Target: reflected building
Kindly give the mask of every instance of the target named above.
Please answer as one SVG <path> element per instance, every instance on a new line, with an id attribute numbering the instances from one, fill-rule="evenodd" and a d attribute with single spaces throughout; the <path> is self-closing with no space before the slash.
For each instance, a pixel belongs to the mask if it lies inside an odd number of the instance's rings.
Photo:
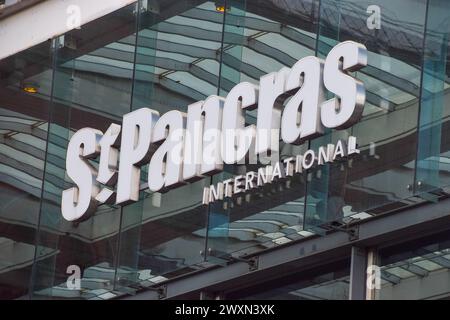
<path id="1" fill-rule="evenodd" d="M 36 29 L 45 37 L 17 36 L 17 43 L 0 47 L 0 299 L 10 299 L 286 299 L 450 299 L 450 140 L 449 63 L 450 2 L 443 0 L 344 0 L 232 0 L 210 1 L 186 0 L 117 0 L 112 6 L 101 0 L 90 7 L 80 0 L 81 26 L 70 28 L 55 18 L 55 30 Z M 327 130 L 325 134 L 296 146 L 279 141 L 280 161 L 355 135 L 361 154 L 308 170 L 296 176 L 207 205 L 202 205 L 203 188 L 262 167 L 264 163 L 225 165 L 223 171 L 162 193 L 141 189 L 138 202 L 126 205 L 102 204 L 89 219 L 70 223 L 61 216 L 61 193 L 74 185 L 66 172 L 66 152 L 71 136 L 81 128 L 90 127 L 105 132 L 111 123 L 121 124 L 123 115 L 146 106 L 163 114 L 172 110 L 187 111 L 187 106 L 211 95 L 225 96 L 236 84 L 246 81 L 257 85 L 263 75 L 291 67 L 303 57 L 314 56 L 324 59 L 334 46 L 348 39 L 366 45 L 369 65 L 351 74 L 365 84 L 366 98 L 362 119 L 346 130 Z M 44 16 L 62 9 L 50 1 L 0 1 L 0 30 L 8 24 L 16 28 L 25 25 L 30 12 Z M 256 124 L 258 109 L 246 111 L 245 124 Z M 0 35 L 0 43 L 11 43 L 13 30 L 6 28 Z M 145 185 L 149 168 L 142 166 L 141 183 Z"/>

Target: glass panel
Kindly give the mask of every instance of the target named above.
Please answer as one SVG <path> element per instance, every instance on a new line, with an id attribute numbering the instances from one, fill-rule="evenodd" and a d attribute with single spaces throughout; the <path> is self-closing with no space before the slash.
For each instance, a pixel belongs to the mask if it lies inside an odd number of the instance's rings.
<path id="1" fill-rule="evenodd" d="M 186 112 L 189 104 L 205 99 L 210 95 L 217 94 L 223 14 L 216 10 L 215 1 L 194 1 L 182 0 L 170 4 L 164 1 L 156 2 L 160 9 L 150 8 L 141 14 L 137 39 L 137 49 L 132 109 L 147 107 L 158 111 L 162 115 L 171 109 Z M 203 191 L 210 178 L 206 178 L 169 191 L 153 193 L 147 189 L 141 193 L 141 201 L 123 208 L 122 224 L 117 275 L 117 289 L 127 293 L 139 288 L 145 287 L 200 268 L 205 259 L 202 253 L 205 249 L 206 234 L 207 208 L 201 204 Z M 148 170 L 146 165 L 142 171 L 141 181 L 144 185 L 147 181 Z"/>
<path id="2" fill-rule="evenodd" d="M 332 266 L 328 265 L 318 267 L 313 270 L 308 270 L 286 277 L 263 283 L 255 287 L 241 289 L 239 292 L 227 294 L 227 299 L 262 300 L 349 300 L 349 289 L 350 259 L 346 260 L 334 262 Z"/>
<path id="3" fill-rule="evenodd" d="M 333 230 L 341 224 L 356 221 L 412 204 L 421 199 L 412 199 L 417 135 L 417 124 L 419 104 L 422 49 L 426 7 L 426 1 L 415 0 L 413 4 L 409 0 L 389 1 L 364 1 L 356 0 L 346 1 L 325 0 L 321 1 L 320 21 L 320 33 L 318 41 L 318 56 L 324 58 L 331 48 L 339 42 L 351 40 L 364 44 L 368 50 L 368 65 L 352 75 L 364 82 L 366 93 L 366 101 L 362 119 L 352 127 L 346 130 L 332 130 L 325 135 L 311 142 L 311 148 L 316 148 L 349 136 L 355 136 L 361 153 L 356 157 L 324 166 L 317 170 L 311 170 L 311 181 L 308 185 L 306 213 L 305 218 L 305 229 L 321 232 Z"/>
<path id="4" fill-rule="evenodd" d="M 95 128 L 105 132 L 111 122 L 120 123 L 122 115 L 130 111 L 134 54 L 134 50 L 118 46 L 117 42 L 123 39 L 133 39 L 135 31 L 135 5 L 130 5 L 70 32 L 55 40 L 56 51 L 55 72 L 53 86 L 53 98 L 43 190 L 43 201 L 41 211 L 34 276 L 33 299 L 107 299 L 118 295 L 113 292 L 120 217 L 120 209 L 112 205 L 100 205 L 94 215 L 81 222 L 69 222 L 61 216 L 61 192 L 73 186 L 72 182 L 66 175 L 65 161 L 68 142 L 75 131 L 86 127 Z M 96 167 L 98 160 L 94 159 L 91 163 Z"/>
<path id="5" fill-rule="evenodd" d="M 0 9 L 4 9 L 3 8 L 11 6 L 16 4 L 21 0 L 0 0 Z"/>
<path id="6" fill-rule="evenodd" d="M 424 64 L 421 94 L 421 106 L 419 128 L 418 159 L 416 177 L 416 190 L 418 194 L 424 195 L 424 193 L 433 192 L 428 195 L 435 199 L 443 191 L 448 192 L 447 188 L 450 184 L 449 149 L 449 128 L 448 123 L 450 114 L 449 97 L 450 53 L 449 49 L 450 19 L 449 15 L 450 5 L 449 1 L 434 0 L 429 2 L 427 24 L 425 39 Z"/>
<path id="7" fill-rule="evenodd" d="M 389 248 L 380 251 L 381 277 L 381 288 L 375 291 L 375 298 L 383 300 L 434 300 L 439 299 L 448 300 L 450 297 L 450 238 L 447 232 L 427 238 L 413 241 L 412 242 Z"/>
<path id="8" fill-rule="evenodd" d="M 0 245 L 0 299 L 11 299 L 24 298 L 28 296 L 35 251 L 36 232 L 38 221 L 43 178 L 51 92 L 52 70 L 51 66 L 52 56 L 50 41 L 41 44 L 9 57 L 0 62 Z M 47 247 L 41 249 L 47 255 L 56 254 L 52 248 Z"/>
<path id="9" fill-rule="evenodd" d="M 259 85 L 260 77 L 268 73 L 278 71 L 284 67 L 291 67 L 304 56 L 314 55 L 316 42 L 318 1 L 288 1 L 248 0 L 246 1 L 228 1 L 225 13 L 224 38 L 220 78 L 220 93 L 223 97 L 238 83 L 246 81 Z M 303 222 L 305 183 L 306 176 L 297 175 L 293 178 L 277 180 L 260 188 L 219 201 L 210 205 L 208 232 L 208 261 L 215 263 L 225 263 L 231 259 L 230 254 L 237 255 L 247 254 L 293 241 L 311 235 L 302 228 Z M 225 171 L 212 177 L 214 184 L 250 171 L 255 171 L 272 161 L 272 166 L 277 160 L 281 161 L 304 152 L 306 146 L 286 145 L 280 141 L 277 152 L 271 154 L 270 159 L 261 157 L 258 162 L 250 156 L 246 164 L 225 166 Z M 257 109 L 246 112 L 246 124 L 256 124 Z M 249 153 L 255 154 L 252 148 Z"/>

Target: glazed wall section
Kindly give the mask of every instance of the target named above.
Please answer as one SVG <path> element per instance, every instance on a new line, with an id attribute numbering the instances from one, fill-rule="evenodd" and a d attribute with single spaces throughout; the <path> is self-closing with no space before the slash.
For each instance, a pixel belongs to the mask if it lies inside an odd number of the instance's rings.
<path id="1" fill-rule="evenodd" d="M 315 234 L 324 235 L 336 224 L 365 219 L 429 200 L 436 200 L 447 192 L 449 175 L 448 158 L 448 66 L 449 4 L 444 0 L 354 1 L 314 0 L 294 1 L 250 0 L 210 1 L 140 1 L 52 40 L 0 61 L 0 196 L 3 200 L 0 211 L 0 298 L 28 298 L 109 299 L 214 265 L 224 265 L 234 254 L 239 256 L 286 244 Z M 226 166 L 224 172 L 164 193 L 141 192 L 139 202 L 126 206 L 102 205 L 92 217 L 80 223 L 69 223 L 62 218 L 60 210 L 61 192 L 72 185 L 65 172 L 65 155 L 69 139 L 79 128 L 90 127 L 105 131 L 112 122 L 120 124 L 123 114 L 142 107 L 149 107 L 163 113 L 173 109 L 185 111 L 188 105 L 214 94 L 225 96 L 236 83 L 247 81 L 258 84 L 260 76 L 291 66 L 301 58 L 312 55 L 324 58 L 333 46 L 347 39 L 363 43 L 369 51 L 369 66 L 354 74 L 366 85 L 366 103 L 362 120 L 348 130 L 332 131 L 301 146 L 279 144 L 279 158 L 284 159 L 352 135 L 357 137 L 361 153 L 358 157 L 311 170 L 288 181 L 280 181 L 251 193 L 205 206 L 201 205 L 202 187 L 254 169 L 263 164 Z M 256 110 L 247 113 L 246 122 L 253 125 L 256 120 Z M 336 297 L 347 298 L 344 280 Z M 335 278 L 347 277 L 347 263 Z M 79 289 L 70 275 L 81 277 Z M 146 181 L 146 167 L 142 171 L 142 182 Z"/>

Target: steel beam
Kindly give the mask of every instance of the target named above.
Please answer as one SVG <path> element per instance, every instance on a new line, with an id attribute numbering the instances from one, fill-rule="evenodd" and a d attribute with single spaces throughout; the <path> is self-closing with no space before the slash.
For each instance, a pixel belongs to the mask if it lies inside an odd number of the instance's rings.
<path id="1" fill-rule="evenodd" d="M 350 255 L 352 246 L 366 247 L 376 245 L 380 247 L 387 246 L 450 229 L 450 199 L 445 199 L 437 203 L 417 206 L 404 211 L 370 219 L 361 224 L 359 230 L 359 239 L 353 242 L 349 241 L 348 235 L 343 232 L 335 232 L 321 237 L 317 236 L 308 238 L 298 242 L 265 251 L 259 253 L 259 262 L 257 271 L 249 272 L 248 264 L 244 262 L 236 262 L 225 267 L 211 266 L 202 271 L 173 279 L 167 282 L 167 299 L 174 298 L 189 293 L 202 290 L 221 291 L 233 291 L 272 279 L 280 276 L 280 270 L 283 270 L 283 276 L 296 272 L 313 268 L 325 262 L 329 263 Z M 132 297 L 127 297 L 124 299 L 158 299 L 154 292 L 143 291 Z"/>

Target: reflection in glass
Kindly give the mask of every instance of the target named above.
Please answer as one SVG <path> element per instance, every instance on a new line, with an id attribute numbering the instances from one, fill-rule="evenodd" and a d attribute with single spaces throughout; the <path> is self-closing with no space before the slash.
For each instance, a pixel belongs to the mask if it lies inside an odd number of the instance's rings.
<path id="1" fill-rule="evenodd" d="M 413 204 L 421 199 L 414 199 L 414 175 L 419 105 L 423 32 L 425 21 L 426 1 L 416 0 L 413 7 L 410 1 L 346 1 L 324 0 L 321 2 L 320 23 L 320 33 L 318 39 L 318 56 L 323 58 L 334 45 L 342 41 L 351 40 L 364 44 L 368 50 L 368 66 L 352 75 L 364 82 L 366 90 L 366 102 L 362 119 L 352 127 L 346 130 L 334 130 L 311 142 L 311 147 L 316 148 L 327 143 L 333 143 L 340 139 L 352 135 L 356 137 L 361 154 L 347 161 L 340 161 L 317 170 L 321 173 L 318 178 L 316 173 L 312 171 L 312 179 L 308 186 L 307 202 L 305 218 L 305 228 L 319 232 L 334 230 L 336 224 L 349 223 Z M 380 8 L 382 22 L 380 26 L 371 22 L 369 6 Z"/>
<path id="2" fill-rule="evenodd" d="M 245 288 L 227 295 L 227 299 L 262 300 L 348 300 L 349 296 L 349 277 L 350 271 L 349 260 L 344 260 L 335 262 L 331 265 L 322 266 L 312 270 L 307 270 L 286 277 L 278 278 L 275 280 L 263 283 L 255 287 Z"/>
<path id="3" fill-rule="evenodd" d="M 237 84 L 244 81 L 259 84 L 260 77 L 268 73 L 278 71 L 284 67 L 289 67 L 305 56 L 314 55 L 316 42 L 318 1 L 295 2 L 291 1 L 280 2 L 276 1 L 249 0 L 245 1 L 229 1 L 230 6 L 224 18 L 223 52 L 220 68 L 220 94 L 224 96 Z M 305 203 L 304 197 L 306 176 L 299 175 L 291 179 L 283 179 L 250 192 L 212 204 L 209 209 L 208 242 L 208 261 L 221 264 L 229 260 L 231 255 L 243 255 L 291 242 L 311 235 L 311 233 L 302 229 Z M 225 166 L 225 172 L 213 176 L 213 183 L 220 182 L 237 175 L 252 171 L 270 163 L 262 157 L 258 163 L 243 165 Z M 271 157 L 272 161 L 282 160 L 306 151 L 307 145 L 298 146 L 286 145 L 279 140 L 279 152 Z M 257 109 L 246 112 L 246 124 L 256 124 Z"/>
<path id="4" fill-rule="evenodd" d="M 31 293 L 32 298 L 107 299 L 130 293 L 214 264 L 226 265 L 236 255 L 250 254 L 339 228 L 341 224 L 355 222 L 424 201 L 434 201 L 447 191 L 449 176 L 447 131 L 448 49 L 449 33 L 448 0 L 355 1 L 317 0 L 296 1 L 256 0 L 230 0 L 219 10 L 217 1 L 162 1 L 140 1 L 49 41 L 0 61 L 0 298 L 21 298 Z M 225 96 L 237 83 L 245 81 L 258 84 L 261 76 L 291 66 L 301 58 L 312 55 L 324 58 L 333 45 L 346 40 L 361 42 L 367 47 L 369 65 L 353 75 L 365 83 L 366 103 L 362 120 L 348 130 L 336 130 L 301 146 L 287 145 L 279 141 L 278 161 L 353 135 L 357 137 L 361 154 L 352 159 L 337 162 L 204 207 L 200 204 L 203 187 L 267 165 L 265 159 L 253 164 L 226 166 L 223 172 L 163 193 L 153 193 L 146 191 L 147 167 L 142 168 L 142 189 L 139 202 L 123 207 L 104 205 L 87 221 L 70 223 L 62 219 L 60 209 L 61 191 L 72 186 L 65 172 L 66 147 L 70 138 L 79 128 L 90 127 L 105 131 L 111 122 L 120 123 L 124 114 L 142 107 L 155 109 L 162 114 L 173 109 L 185 111 L 188 105 L 214 94 Z M 448 248 L 440 245 L 401 259 L 387 257 L 384 264 L 382 297 L 411 297 L 399 289 L 418 285 L 417 276 L 430 281 L 435 273 L 443 277 L 448 267 Z M 340 271 L 331 270 L 289 278 L 285 286 L 257 294 L 249 290 L 246 298 L 343 299 L 348 298 L 348 267 Z M 73 289 L 67 281 L 77 267 L 80 271 L 81 287 Z M 447 297 L 445 285 L 439 292 L 424 291 L 422 298 Z M 246 113 L 246 124 L 256 124 L 257 110 Z M 382 20 L 373 19 L 378 7 Z"/>
<path id="5" fill-rule="evenodd" d="M 450 238 L 447 232 L 429 238 L 415 241 L 402 245 L 386 249 L 380 252 L 381 262 L 381 288 L 376 291 L 376 298 L 384 300 L 429 300 L 442 299 L 446 300 L 450 298 Z"/>
<path id="6" fill-rule="evenodd" d="M 114 287 L 117 244 L 120 224 L 120 209 L 112 205 L 104 205 L 99 207 L 95 214 L 88 219 L 80 222 L 68 222 L 62 217 L 60 208 L 62 191 L 73 186 L 65 171 L 65 161 L 67 145 L 74 132 L 85 127 L 95 128 L 104 132 L 112 122 L 119 122 L 122 115 L 130 110 L 134 54 L 115 45 L 115 41 L 128 37 L 133 37 L 135 26 L 135 5 L 130 5 L 70 32 L 61 37 L 54 38 L 54 47 L 56 51 L 52 95 L 53 101 L 49 128 L 48 141 L 39 229 L 37 240 L 36 261 L 33 272 L 33 299 L 109 299 L 119 294 L 112 291 Z M 91 162 L 95 167 L 98 159 Z"/>
<path id="7" fill-rule="evenodd" d="M 449 116 L 449 105 L 448 101 L 450 65 L 449 50 L 450 19 L 448 15 L 450 5 L 448 1 L 434 0 L 429 2 L 427 25 L 426 29 L 421 92 L 421 106 L 419 124 L 418 159 L 416 171 L 416 192 L 421 195 L 428 195 L 435 199 L 443 191 L 447 192 L 450 181 L 449 160 L 448 122 Z"/>
<path id="8" fill-rule="evenodd" d="M 159 14 L 152 11 L 144 12 L 139 16 L 139 30 L 137 36 L 135 75 L 132 100 L 132 110 L 144 107 L 149 107 L 163 114 L 170 110 L 186 111 L 189 104 L 206 99 L 210 95 L 217 94 L 223 13 L 217 11 L 214 1 L 183 1 L 165 5 L 161 2 Z M 209 177 L 180 187 L 167 192 L 153 193 L 146 190 L 141 192 L 140 201 L 123 208 L 116 280 L 116 288 L 123 292 L 154 285 L 161 281 L 199 269 L 204 260 L 203 253 L 205 249 L 206 235 L 207 208 L 201 204 L 203 189 L 209 182 Z M 141 180 L 144 186 L 147 181 L 147 165 L 142 169 Z"/>
<path id="9" fill-rule="evenodd" d="M 0 299 L 12 299 L 28 297 L 32 266 L 34 260 L 36 231 L 39 217 L 39 207 L 41 197 L 50 104 L 52 72 L 51 64 L 52 56 L 50 41 L 41 44 L 7 58 L 0 62 L 0 241 Z M 43 248 L 43 254 L 50 256 L 56 253 L 50 248 Z"/>

